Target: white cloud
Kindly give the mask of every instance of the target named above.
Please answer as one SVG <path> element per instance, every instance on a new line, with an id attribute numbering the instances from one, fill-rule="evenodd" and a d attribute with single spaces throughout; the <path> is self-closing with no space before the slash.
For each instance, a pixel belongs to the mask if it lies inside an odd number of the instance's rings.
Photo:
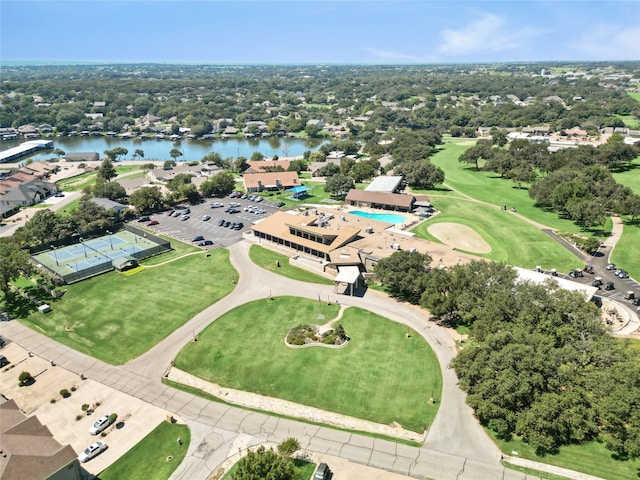
<path id="1" fill-rule="evenodd" d="M 640 27 L 633 27 L 625 28 L 618 25 L 601 25 L 590 27 L 588 32 L 581 35 L 580 39 L 571 43 L 572 50 L 577 51 L 582 58 L 596 60 L 640 60 Z"/>
<path id="2" fill-rule="evenodd" d="M 430 62 L 434 61 L 435 59 L 430 57 L 418 55 L 399 52 L 390 50 L 386 50 L 370 47 L 363 48 L 378 59 L 393 62 L 419 63 Z"/>
<path id="3" fill-rule="evenodd" d="M 441 55 L 454 56 L 461 56 L 486 52 L 495 52 L 518 49 L 532 44 L 532 39 L 542 33 L 542 31 L 519 25 L 512 25 L 510 30 L 508 25 L 504 18 L 495 14 L 483 14 L 480 18 L 457 30 L 451 29 L 442 30 L 443 43 L 436 49 Z"/>

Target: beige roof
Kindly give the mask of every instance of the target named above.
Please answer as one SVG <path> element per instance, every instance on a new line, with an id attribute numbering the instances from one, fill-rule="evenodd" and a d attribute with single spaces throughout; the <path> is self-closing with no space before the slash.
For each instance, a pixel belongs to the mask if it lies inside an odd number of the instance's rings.
<path id="1" fill-rule="evenodd" d="M 251 227 L 255 232 L 259 232 L 328 254 L 332 251 L 338 249 L 352 241 L 360 233 L 360 228 L 343 223 L 334 218 L 323 224 L 323 220 L 328 219 L 328 215 L 301 214 L 297 215 L 285 212 L 277 212 Z M 293 232 L 298 232 L 302 234 L 308 234 L 324 239 L 322 243 L 297 235 Z"/>
<path id="2" fill-rule="evenodd" d="M 285 188 L 293 187 L 301 185 L 297 172 L 293 171 L 289 172 L 285 171 L 286 172 L 273 172 L 251 173 L 245 173 L 243 176 L 243 180 L 245 189 L 259 188 L 260 186 L 267 188 L 274 188 L 278 187 Z"/>
<path id="3" fill-rule="evenodd" d="M 248 161 L 247 163 L 249 166 L 249 171 L 256 172 L 263 172 L 267 169 L 280 167 L 286 171 L 290 166 L 290 160 L 263 160 L 261 161 Z"/>
<path id="4" fill-rule="evenodd" d="M 372 203 L 391 206 L 395 206 L 410 209 L 415 199 L 414 195 L 406 194 L 398 194 L 385 192 L 367 191 L 363 190 L 351 189 L 346 196 L 345 202 L 359 202 Z"/>

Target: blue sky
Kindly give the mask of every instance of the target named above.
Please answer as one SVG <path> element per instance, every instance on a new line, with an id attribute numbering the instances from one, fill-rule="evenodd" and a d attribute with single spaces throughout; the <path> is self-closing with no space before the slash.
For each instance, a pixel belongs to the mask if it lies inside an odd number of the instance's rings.
<path id="1" fill-rule="evenodd" d="M 147 62 L 235 64 L 356 63 L 385 64 L 478 62 L 543 61 L 640 60 L 640 0 L 602 1 L 460 1 L 348 0 L 326 1 L 304 0 L 259 1 L 93 0 L 0 0 L 0 61 Z"/>

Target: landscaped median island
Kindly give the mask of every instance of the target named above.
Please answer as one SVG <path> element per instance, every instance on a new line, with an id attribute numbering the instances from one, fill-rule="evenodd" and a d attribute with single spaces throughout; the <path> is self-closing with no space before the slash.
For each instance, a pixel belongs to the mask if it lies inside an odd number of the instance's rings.
<path id="1" fill-rule="evenodd" d="M 434 353 L 424 339 L 404 326 L 362 309 L 351 307 L 345 309 L 339 323 L 348 334 L 349 343 L 341 348 L 289 348 L 283 340 L 294 326 L 318 323 L 322 315 L 322 323 L 327 324 L 338 315 L 340 305 L 294 297 L 284 296 L 251 302 L 226 313 L 205 329 L 198 337 L 198 341 L 188 344 L 175 359 L 175 367 L 208 382 L 212 382 L 224 388 L 252 393 L 388 426 L 399 427 L 420 434 L 431 424 L 437 412 L 442 385 L 440 369 Z M 332 326 L 338 330 L 337 322 Z"/>
<path id="2" fill-rule="evenodd" d="M 153 268 L 146 268 L 135 275 L 125 276 L 115 272 L 106 273 L 65 287 L 67 291 L 62 298 L 51 302 L 52 312 L 45 314 L 35 311 L 21 321 L 27 325 L 72 348 L 112 364 L 121 364 L 144 353 L 190 319 L 231 292 L 239 276 L 229 261 L 229 252 L 224 249 L 218 249 L 205 254 L 186 256 Z"/>

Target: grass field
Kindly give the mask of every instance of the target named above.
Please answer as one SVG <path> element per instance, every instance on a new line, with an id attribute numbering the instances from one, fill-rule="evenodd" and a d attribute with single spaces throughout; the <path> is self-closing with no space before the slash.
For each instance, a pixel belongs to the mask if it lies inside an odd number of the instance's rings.
<path id="1" fill-rule="evenodd" d="M 469 226 L 485 239 L 492 249 L 489 254 L 478 255 L 485 258 L 527 268 L 533 268 L 537 265 L 541 265 L 545 268 L 555 268 L 560 272 L 566 272 L 577 267 L 581 267 L 581 260 L 539 229 L 509 212 L 468 201 L 469 200 L 432 196 L 431 200 L 434 206 L 442 212 L 427 222 L 422 223 L 412 230 L 418 237 L 439 242 L 436 238 L 428 233 L 428 226 L 441 222 L 451 222 L 463 224 Z"/>
<path id="2" fill-rule="evenodd" d="M 67 292 L 60 300 L 51 303 L 53 311 L 45 315 L 35 311 L 21 320 L 25 324 L 72 348 L 112 364 L 121 364 L 145 352 L 191 318 L 232 291 L 234 282 L 239 276 L 229 262 L 227 250 L 219 249 L 211 252 L 211 256 L 199 255 L 189 256 L 155 268 L 146 268 L 134 275 L 126 276 L 112 272 L 66 286 Z"/>
<path id="3" fill-rule="evenodd" d="M 624 168 L 622 171 L 613 173 L 613 176 L 616 181 L 617 182 L 631 189 L 635 194 L 640 195 L 640 156 L 632 161 L 630 168 Z"/>
<path id="4" fill-rule="evenodd" d="M 639 102 L 640 102 L 640 92 L 627 92 L 627 94 L 633 98 L 635 100 Z"/>
<path id="5" fill-rule="evenodd" d="M 487 430 L 502 451 L 509 455 L 514 451 L 518 452 L 517 456 L 589 474 L 598 477 L 610 480 L 630 479 L 637 478 L 640 461 L 622 461 L 613 459 L 610 451 L 605 448 L 604 444 L 592 442 L 581 445 L 573 445 L 561 447 L 559 454 L 541 457 L 537 456 L 533 447 L 519 440 L 515 439 L 507 442 L 496 438 L 491 431 Z"/>
<path id="6" fill-rule="evenodd" d="M 253 392 L 384 424 L 397 422 L 407 429 L 420 432 L 434 420 L 440 396 L 442 381 L 436 356 L 426 342 L 415 333 L 408 338 L 406 327 L 364 310 L 348 307 L 340 321 L 351 339 L 350 343 L 342 349 L 314 348 L 293 349 L 286 346 L 283 340 L 291 328 L 299 324 L 316 323 L 321 313 L 327 321 L 336 316 L 339 306 L 293 297 L 278 297 L 249 303 L 222 316 L 201 333 L 198 341 L 188 344 L 176 358 L 175 365 L 199 377 L 226 387 Z M 433 394 L 435 402 L 432 406 L 427 400 Z"/>
<path id="7" fill-rule="evenodd" d="M 117 461 L 98 475 L 97 480 L 167 480 L 184 459 L 190 442 L 190 431 L 186 425 L 163 422 Z M 182 445 L 178 445 L 176 438 L 182 439 Z M 169 456 L 173 457 L 171 461 L 166 461 Z"/>
<path id="8" fill-rule="evenodd" d="M 445 184 L 477 200 L 497 206 L 506 205 L 510 208 L 515 207 L 520 214 L 533 221 L 556 230 L 573 233 L 582 233 L 579 227 L 572 222 L 561 218 L 554 212 L 544 210 L 535 206 L 534 200 L 530 198 L 526 188 L 519 188 L 510 180 L 502 178 L 492 172 L 476 171 L 474 165 L 460 162 L 457 158 L 472 144 L 468 139 L 462 140 L 445 137 L 446 142 L 439 152 L 431 158 L 431 162 L 443 169 L 445 173 Z M 605 227 L 605 233 L 610 232 L 611 224 Z M 434 195 L 442 193 L 438 191 L 425 192 Z M 452 195 L 449 191 L 446 195 Z"/>
<path id="9" fill-rule="evenodd" d="M 640 127 L 640 120 L 638 120 L 638 118 L 633 115 L 625 115 L 615 114 L 614 116 L 622 120 L 625 126 L 626 127 L 634 129 L 638 128 L 639 125 Z"/>
<path id="10" fill-rule="evenodd" d="M 328 285 L 333 285 L 333 281 L 329 278 L 316 274 L 310 272 L 301 268 L 290 265 L 288 256 L 284 255 L 262 247 L 258 245 L 251 245 L 249 255 L 252 261 L 257 265 L 271 272 L 296 280 L 312 283 L 316 283 Z"/>
<path id="11" fill-rule="evenodd" d="M 631 224 L 626 220 L 623 229 L 623 233 L 611 255 L 611 261 L 628 272 L 631 277 L 637 280 L 640 280 L 640 255 L 638 255 L 640 243 L 640 221 L 637 219 L 635 224 Z M 640 292 L 635 293 L 640 295 Z"/>

